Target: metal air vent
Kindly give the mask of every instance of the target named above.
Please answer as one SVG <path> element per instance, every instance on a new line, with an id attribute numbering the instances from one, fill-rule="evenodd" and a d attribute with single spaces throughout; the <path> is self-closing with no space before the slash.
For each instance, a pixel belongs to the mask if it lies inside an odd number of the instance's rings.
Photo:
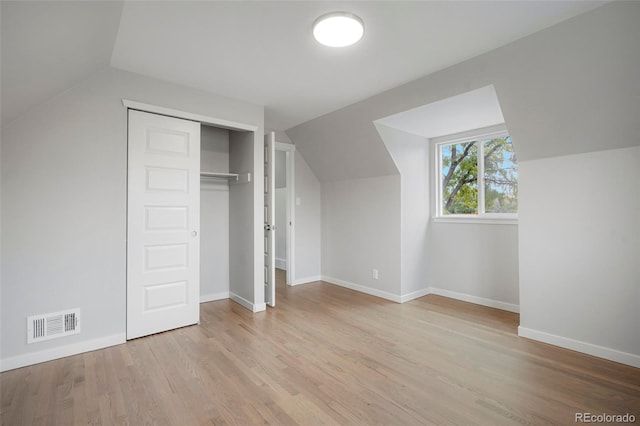
<path id="1" fill-rule="evenodd" d="M 39 315 L 31 316 L 27 317 L 27 343 L 33 343 L 37 342 L 79 333 L 80 331 L 80 308 Z"/>

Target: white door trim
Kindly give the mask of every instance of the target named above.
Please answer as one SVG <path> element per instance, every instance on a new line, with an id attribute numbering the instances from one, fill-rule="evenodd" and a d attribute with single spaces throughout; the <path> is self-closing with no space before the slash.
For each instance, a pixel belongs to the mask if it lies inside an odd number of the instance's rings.
<path id="1" fill-rule="evenodd" d="M 264 204 L 265 208 L 264 215 L 264 230 L 265 248 L 264 252 L 265 288 L 265 303 L 271 307 L 276 307 L 275 280 L 275 172 L 275 132 L 265 133 L 264 142 Z"/>
<path id="2" fill-rule="evenodd" d="M 286 179 L 287 183 L 286 220 L 287 224 L 291 224 L 287 228 L 286 245 L 287 243 L 287 257 L 286 261 L 287 267 L 287 285 L 293 285 L 295 282 L 295 212 L 294 204 L 295 196 L 295 145 L 286 143 L 276 142 L 275 147 L 276 151 L 284 151 L 286 154 Z"/>
<path id="3" fill-rule="evenodd" d="M 123 105 L 128 108 L 142 111 L 195 121 L 205 124 L 233 130 L 240 130 L 257 132 L 258 126 L 221 119 L 174 109 L 140 102 L 122 98 Z"/>

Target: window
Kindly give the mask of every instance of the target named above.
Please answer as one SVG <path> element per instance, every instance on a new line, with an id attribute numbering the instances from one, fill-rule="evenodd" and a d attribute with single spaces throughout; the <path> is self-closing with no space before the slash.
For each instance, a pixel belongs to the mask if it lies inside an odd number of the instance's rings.
<path id="1" fill-rule="evenodd" d="M 435 144 L 436 151 L 437 185 L 436 191 L 437 205 L 436 218 L 481 219 L 493 220 L 500 219 L 513 220 L 517 218 L 518 202 L 518 173 L 516 157 L 509 134 L 505 131 L 489 133 L 478 131 L 463 138 L 438 138 Z"/>

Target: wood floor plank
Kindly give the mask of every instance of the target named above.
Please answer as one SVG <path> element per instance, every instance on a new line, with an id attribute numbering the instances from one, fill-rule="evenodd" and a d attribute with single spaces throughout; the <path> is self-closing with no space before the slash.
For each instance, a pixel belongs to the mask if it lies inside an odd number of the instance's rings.
<path id="1" fill-rule="evenodd" d="M 573 424 L 575 412 L 633 414 L 640 423 L 640 370 L 518 337 L 519 315 L 431 295 L 401 305 L 321 282 L 295 287 L 286 287 L 283 271 L 277 271 L 277 308 L 256 315 L 228 300 L 201 304 L 201 324 L 130 341 L 123 345 L 5 372 L 0 375 L 0 417 L 2 425 L 242 425 L 265 424 L 288 425 L 397 425 L 511 425 Z"/>

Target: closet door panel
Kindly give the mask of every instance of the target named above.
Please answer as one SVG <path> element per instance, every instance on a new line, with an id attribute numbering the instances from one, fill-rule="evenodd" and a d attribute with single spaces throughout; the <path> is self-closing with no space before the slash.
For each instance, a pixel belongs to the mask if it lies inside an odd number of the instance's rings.
<path id="1" fill-rule="evenodd" d="M 130 339 L 197 323 L 199 319 L 199 259 L 200 191 L 199 184 L 200 162 L 200 123 L 132 110 L 129 112 L 128 169 L 127 294 L 127 338 Z"/>
<path id="2" fill-rule="evenodd" d="M 188 206 L 156 206 L 150 205 L 145 207 L 145 231 L 151 231 L 188 230 L 188 220 L 189 210 Z"/>

